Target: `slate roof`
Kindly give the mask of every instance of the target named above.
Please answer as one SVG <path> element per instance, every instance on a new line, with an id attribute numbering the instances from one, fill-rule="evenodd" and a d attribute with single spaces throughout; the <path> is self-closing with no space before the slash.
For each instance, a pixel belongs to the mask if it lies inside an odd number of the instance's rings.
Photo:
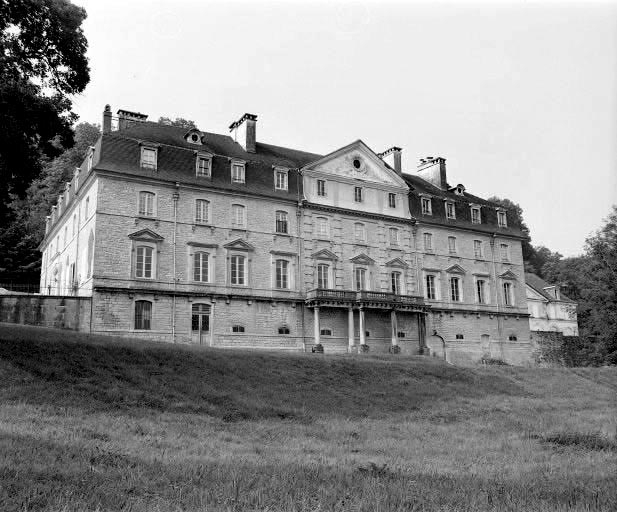
<path id="1" fill-rule="evenodd" d="M 298 199 L 298 175 L 296 169 L 320 158 L 322 155 L 256 142 L 256 153 L 247 153 L 231 136 L 211 133 L 203 132 L 203 145 L 192 144 L 183 139 L 189 129 L 150 122 L 139 122 L 119 131 L 103 134 L 102 139 L 101 158 L 96 165 L 97 169 L 117 172 L 131 175 L 155 177 L 163 180 L 211 187 L 255 193 L 279 198 Z M 140 168 L 140 142 L 158 144 L 157 171 L 152 171 Z M 195 151 L 210 153 L 214 155 L 212 161 L 212 178 L 208 180 L 195 176 Z M 231 183 L 230 157 L 246 161 L 245 176 L 246 184 Z M 274 190 L 273 166 L 282 166 L 290 169 L 288 179 L 288 191 Z"/>
<path id="2" fill-rule="evenodd" d="M 535 291 L 551 302 L 557 302 L 554 296 L 552 296 L 543 289 L 553 286 L 545 281 L 537 275 L 532 273 L 526 272 L 525 277 L 526 284 L 528 285 Z M 566 302 L 575 303 L 575 301 L 571 300 L 560 291 L 561 302 Z"/>

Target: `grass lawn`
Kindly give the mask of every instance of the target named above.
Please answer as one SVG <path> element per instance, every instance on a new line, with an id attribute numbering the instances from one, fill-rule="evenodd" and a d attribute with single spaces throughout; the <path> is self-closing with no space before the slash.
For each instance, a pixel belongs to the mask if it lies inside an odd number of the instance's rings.
<path id="1" fill-rule="evenodd" d="M 69 332 L 0 324 L 0 511 L 218 511 L 255 510 L 266 511 L 393 510 L 433 511 L 616 511 L 617 505 L 617 369 L 530 369 L 507 367 L 456 368 L 430 358 L 397 356 L 333 356 L 221 350 L 87 336 Z"/>

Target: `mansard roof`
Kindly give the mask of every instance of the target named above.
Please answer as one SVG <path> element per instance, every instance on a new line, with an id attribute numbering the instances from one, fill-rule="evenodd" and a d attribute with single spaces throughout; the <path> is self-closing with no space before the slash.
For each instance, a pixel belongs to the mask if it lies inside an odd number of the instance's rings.
<path id="1" fill-rule="evenodd" d="M 206 132 L 202 132 L 202 145 L 197 146 L 184 139 L 188 129 L 151 122 L 139 122 L 121 130 L 103 134 L 100 160 L 96 165 L 97 169 L 132 175 L 155 177 L 162 180 L 232 190 L 242 191 L 269 196 L 297 200 L 298 192 L 298 181 L 296 177 L 296 169 L 321 158 L 318 154 L 257 142 L 255 153 L 248 153 L 231 136 Z M 156 172 L 140 169 L 140 143 L 156 143 L 158 148 L 157 167 Z M 198 178 L 195 174 L 195 152 L 197 151 L 213 154 L 211 179 Z M 273 166 L 285 167 L 290 169 L 287 191 L 273 190 Z M 246 161 L 245 184 L 231 183 L 230 166 L 230 158 Z"/>

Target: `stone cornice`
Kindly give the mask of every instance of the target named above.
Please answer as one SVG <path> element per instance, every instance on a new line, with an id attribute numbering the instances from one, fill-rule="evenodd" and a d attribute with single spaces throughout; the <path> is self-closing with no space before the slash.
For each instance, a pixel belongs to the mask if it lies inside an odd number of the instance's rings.
<path id="1" fill-rule="evenodd" d="M 380 214 L 369 212 L 365 212 L 343 208 L 312 203 L 305 200 L 301 203 L 303 208 L 311 209 L 336 214 L 347 215 L 357 217 L 369 218 L 377 220 L 381 220 L 387 222 L 395 222 L 405 224 L 415 224 L 416 220 L 413 218 L 407 218 L 397 217 Z"/>

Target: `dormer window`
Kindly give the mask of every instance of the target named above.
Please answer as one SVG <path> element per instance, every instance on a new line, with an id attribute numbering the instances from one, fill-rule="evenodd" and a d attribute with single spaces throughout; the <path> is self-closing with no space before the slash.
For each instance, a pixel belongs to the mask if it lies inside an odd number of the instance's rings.
<path id="1" fill-rule="evenodd" d="M 141 151 L 141 159 L 140 164 L 141 168 L 156 171 L 157 169 L 157 148 L 154 147 L 142 146 Z"/>
<path id="2" fill-rule="evenodd" d="M 197 153 L 196 160 L 196 176 L 200 178 L 211 178 L 211 173 L 212 155 L 203 153 Z"/>
<path id="3" fill-rule="evenodd" d="M 245 183 L 245 163 L 238 161 L 232 161 L 231 168 L 231 179 L 232 183 Z"/>
<path id="4" fill-rule="evenodd" d="M 452 202 L 446 202 L 446 215 L 447 219 L 456 219 L 456 215 L 455 204 Z"/>
<path id="5" fill-rule="evenodd" d="M 471 220 L 473 224 L 480 224 L 481 222 L 481 210 L 479 206 L 471 206 Z"/>
<path id="6" fill-rule="evenodd" d="M 432 215 L 432 205 L 431 198 L 429 197 L 421 197 L 421 204 L 422 214 L 425 215 Z"/>
<path id="7" fill-rule="evenodd" d="M 198 129 L 192 129 L 185 135 L 185 139 L 187 143 L 201 145 L 202 143 L 201 133 Z"/>
<path id="8" fill-rule="evenodd" d="M 455 189 L 455 194 L 459 195 L 463 195 L 465 190 L 465 188 L 463 185 L 459 184 Z"/>
<path id="9" fill-rule="evenodd" d="M 283 168 L 275 168 L 274 173 L 275 190 L 279 190 L 286 191 L 288 190 L 288 170 Z"/>
<path id="10" fill-rule="evenodd" d="M 507 226 L 507 219 L 506 212 L 502 210 L 498 210 L 497 212 L 498 222 L 498 226 L 501 227 L 506 228 Z"/>
<path id="11" fill-rule="evenodd" d="M 94 154 L 95 148 L 94 146 L 90 146 L 89 151 L 87 162 L 87 171 L 89 171 L 92 169 L 93 165 Z"/>

